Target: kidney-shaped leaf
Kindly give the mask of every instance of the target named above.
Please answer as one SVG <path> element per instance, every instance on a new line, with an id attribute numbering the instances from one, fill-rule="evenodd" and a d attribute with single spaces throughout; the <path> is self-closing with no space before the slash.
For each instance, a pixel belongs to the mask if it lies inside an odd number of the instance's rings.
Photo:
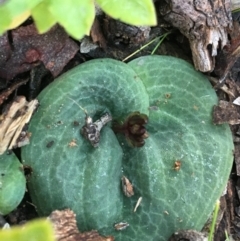
<path id="1" fill-rule="evenodd" d="M 32 166 L 34 171 L 29 183 L 29 189 L 34 203 L 37 207 L 40 214 L 48 215 L 54 209 L 72 208 L 76 213 L 79 227 L 82 231 L 96 229 L 101 233 L 115 236 L 117 240 L 165 240 L 175 231 L 181 229 L 201 229 L 211 212 L 216 201 L 220 196 L 226 184 L 231 169 L 233 144 L 230 130 L 227 125 L 216 126 L 211 123 L 212 106 L 217 103 L 217 96 L 205 76 L 195 70 L 190 64 L 175 58 L 164 56 L 151 56 L 137 59 L 128 64 L 108 59 L 93 60 L 80 65 L 61 76 L 45 89 L 39 96 L 40 106 L 30 124 L 30 130 L 33 134 L 30 145 L 23 149 L 23 161 Z M 142 148 L 131 148 L 122 136 L 113 134 L 110 123 L 102 129 L 99 148 L 95 148 L 78 133 L 85 122 L 85 115 L 82 107 L 96 120 L 105 112 L 109 112 L 115 120 L 122 121 L 131 113 L 137 111 L 149 115 L 149 123 L 147 127 L 149 137 Z M 133 184 L 134 195 L 130 197 L 125 196 L 120 184 L 123 174 Z M 113 226 L 117 223 L 118 230 L 124 225 L 126 229 L 116 231 Z M 140 205 L 135 206 L 140 199 Z"/>
<path id="2" fill-rule="evenodd" d="M 24 195 L 26 186 L 26 182 L 25 177 L 23 171 L 23 167 L 22 165 L 14 154 L 9 155 L 5 153 L 2 155 L 0 155 L 0 214 L 6 215 L 16 208 L 21 201 Z"/>

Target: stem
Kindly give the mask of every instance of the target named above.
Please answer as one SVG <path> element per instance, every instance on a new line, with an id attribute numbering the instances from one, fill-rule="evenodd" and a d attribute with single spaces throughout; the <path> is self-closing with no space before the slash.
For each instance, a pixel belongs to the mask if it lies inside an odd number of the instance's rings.
<path id="1" fill-rule="evenodd" d="M 160 39 L 162 37 L 160 36 L 158 37 L 157 37 L 152 40 L 148 43 L 144 45 L 139 49 L 134 52 L 122 60 L 124 62 L 133 56 L 138 53 L 145 48 L 154 42 Z"/>
<path id="2" fill-rule="evenodd" d="M 211 226 L 210 231 L 208 238 L 208 241 L 213 241 L 213 237 L 216 223 L 219 210 L 220 205 L 220 201 L 218 200 L 216 203 L 213 215 L 213 218 Z"/>
<path id="3" fill-rule="evenodd" d="M 155 48 L 154 49 L 151 54 L 155 54 L 154 53 L 156 50 L 166 37 L 167 36 L 171 33 L 173 32 L 170 31 L 166 33 L 155 38 L 146 44 L 142 46 L 142 47 L 131 54 L 122 60 L 124 62 L 138 53 L 145 48 L 151 44 L 156 41 L 159 41 Z"/>
<path id="4" fill-rule="evenodd" d="M 227 231 L 225 229 L 225 233 L 226 241 L 230 241 Z"/>
<path id="5" fill-rule="evenodd" d="M 160 36 L 160 40 L 153 50 L 151 54 L 152 55 L 153 55 L 163 41 L 171 32 L 171 31 L 168 32 L 164 34 L 165 35 Z"/>

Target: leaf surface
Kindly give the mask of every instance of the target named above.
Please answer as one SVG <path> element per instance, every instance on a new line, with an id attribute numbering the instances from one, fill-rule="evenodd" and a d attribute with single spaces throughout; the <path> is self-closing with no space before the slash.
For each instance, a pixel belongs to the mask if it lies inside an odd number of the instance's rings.
<path id="1" fill-rule="evenodd" d="M 0 155 L 0 214 L 6 215 L 16 208 L 21 201 L 24 195 L 25 191 L 26 182 L 24 174 L 22 165 L 14 154 L 8 155 L 6 153 L 2 155 Z"/>
<path id="2" fill-rule="evenodd" d="M 233 144 L 229 125 L 214 126 L 211 120 L 212 106 L 217 103 L 217 97 L 205 76 L 195 70 L 190 64 L 175 58 L 164 56 L 147 56 L 132 61 L 128 65 L 118 61 L 107 59 L 92 60 L 82 64 L 61 76 L 43 91 L 39 97 L 41 105 L 30 124 L 30 130 L 33 134 L 30 145 L 23 149 L 23 160 L 35 170 L 28 185 L 34 203 L 41 214 L 47 215 L 54 209 L 72 208 L 76 213 L 79 227 L 82 231 L 96 229 L 102 233 L 115 236 L 118 241 L 133 240 L 165 240 L 175 231 L 182 229 L 201 229 L 213 209 L 215 202 L 220 196 L 226 184 L 231 169 Z M 149 136 L 143 148 L 130 148 L 123 137 L 114 134 L 109 125 L 103 128 L 99 147 L 95 149 L 79 134 L 79 129 L 85 124 L 85 114 L 73 100 L 74 100 L 96 120 L 105 112 L 109 112 L 114 120 L 123 121 L 129 113 L 137 111 L 149 115 L 149 123 L 147 127 Z M 124 196 L 120 184 L 122 175 L 126 176 L 133 185 L 135 194 L 130 198 Z M 129 225 L 125 230 L 115 232 L 113 224 L 126 221 Z M 173 167 L 176 160 L 182 163 L 180 170 L 176 171 Z M 142 201 L 136 211 L 133 211 L 140 196 Z M 69 145 L 73 139 L 77 145 Z M 74 126 L 73 122 L 78 122 L 80 126 Z M 54 143 L 49 147 L 49 142 Z"/>

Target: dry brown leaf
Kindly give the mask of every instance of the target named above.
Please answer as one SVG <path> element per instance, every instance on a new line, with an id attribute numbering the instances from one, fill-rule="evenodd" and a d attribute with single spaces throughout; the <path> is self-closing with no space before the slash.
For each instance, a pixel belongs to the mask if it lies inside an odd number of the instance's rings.
<path id="1" fill-rule="evenodd" d="M 98 232 L 94 230 L 88 232 L 80 233 L 77 227 L 76 218 L 76 214 L 72 211 L 69 209 L 68 209 L 60 211 L 58 210 L 52 212 L 48 218 L 50 219 L 53 224 L 55 232 L 55 236 L 58 241 L 114 241 L 114 237 L 110 236 L 104 237 L 105 236 L 100 236 Z"/>
<path id="2" fill-rule="evenodd" d="M 0 124 L 0 154 L 2 154 L 8 149 L 10 150 L 15 147 L 21 146 L 26 143 L 27 140 L 29 139 L 30 135 L 29 133 L 23 133 L 21 136 L 21 133 L 25 125 L 29 122 L 34 111 L 38 105 L 38 100 L 33 100 L 30 102 L 26 101 L 25 97 L 23 96 L 17 96 L 8 109 L 1 117 L 0 119 L 2 120 Z"/>
<path id="3" fill-rule="evenodd" d="M 63 29 L 57 25 L 53 27 L 47 32 L 43 34 L 39 34 L 34 24 L 26 26 L 22 26 L 9 32 L 9 35 L 11 35 L 11 42 L 7 35 L 0 37 L 0 56 L 3 56 L 4 59 L 0 58 L 0 77 L 7 80 L 11 80 L 15 75 L 31 70 L 35 66 L 41 62 L 42 62 L 47 69 L 51 72 L 54 77 L 58 75 L 69 61 L 73 58 L 79 49 L 78 45 L 72 40 L 71 40 Z"/>

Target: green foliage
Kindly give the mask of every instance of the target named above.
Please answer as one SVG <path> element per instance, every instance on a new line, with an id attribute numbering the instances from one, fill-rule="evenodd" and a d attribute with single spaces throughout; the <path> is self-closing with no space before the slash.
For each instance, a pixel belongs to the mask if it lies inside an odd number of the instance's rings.
<path id="1" fill-rule="evenodd" d="M 8 155 L 6 153 L 2 155 L 0 155 L 0 214 L 6 215 L 7 214 L 17 207 L 17 206 L 21 201 L 24 195 L 25 191 L 26 182 L 25 177 L 23 171 L 23 167 L 14 154 Z M 5 240 L 3 239 L 0 238 L 0 240 Z"/>
<path id="2" fill-rule="evenodd" d="M 95 14 L 94 13 L 94 1 L 84 0 L 72 0 L 70 5 L 68 0 L 50 0 L 49 9 L 49 10 L 60 25 L 63 26 L 70 35 L 77 39 L 81 38 L 84 34 L 89 34 L 90 29 L 92 24 L 93 23 Z M 43 20 L 42 18 L 41 16 L 41 20 Z"/>
<path id="3" fill-rule="evenodd" d="M 211 213 L 227 182 L 231 168 L 233 146 L 231 133 L 228 125 L 213 126 L 211 118 L 213 105 L 217 103 L 217 96 L 205 76 L 198 72 L 189 64 L 182 60 L 165 56 L 149 56 L 139 58 L 127 64 L 115 60 L 107 59 L 93 60 L 80 65 L 59 77 L 40 94 L 39 99 L 41 105 L 31 121 L 29 128 L 32 133 L 31 144 L 23 149 L 23 160 L 34 169 L 29 184 L 29 191 L 40 215 L 47 215 L 54 209 L 72 208 L 76 213 L 79 227 L 82 231 L 96 229 L 102 233 L 115 236 L 117 241 L 134 240 L 166 240 L 175 231 L 181 229 L 201 229 Z M 138 111 L 149 116 L 148 132 L 149 136 L 144 147 L 138 148 L 130 148 L 122 136 L 116 136 L 109 125 L 103 128 L 99 147 L 94 149 L 78 132 L 85 122 L 85 113 L 70 99 L 73 99 L 95 119 L 105 112 L 109 112 L 115 120 L 123 120 L 130 112 Z M 124 196 L 120 186 L 120 179 L 123 174 L 133 183 L 135 195 L 130 198 Z M 130 227 L 122 231 L 114 231 L 113 224 L 119 222 L 128 222 Z M 172 167 L 177 159 L 182 162 L 181 168 L 178 172 Z M 136 212 L 132 212 L 140 196 L 142 201 Z M 75 121 L 79 122 L 79 126 L 73 125 Z M 70 145 L 73 139 L 76 145 Z M 49 142 L 54 143 L 50 148 Z"/>
<path id="4" fill-rule="evenodd" d="M 54 17 L 49 10 L 49 3 L 47 2 L 42 2 L 32 9 L 32 16 L 38 29 L 40 33 L 43 33 L 49 30 L 57 21 Z"/>
<path id="5" fill-rule="evenodd" d="M 0 5 L 0 34 L 4 33 L 6 30 L 17 27 L 31 15 L 33 18 L 40 33 L 43 33 L 50 29 L 55 23 L 59 23 L 71 36 L 77 39 L 82 38 L 85 34 L 89 34 L 91 26 L 93 22 L 95 14 L 95 10 L 94 1 L 84 0 L 39 0 L 5 0 L 7 1 Z M 132 1 L 124 0 L 115 1 L 107 0 L 97 0 L 97 2 L 107 14 L 126 23 L 134 25 L 156 25 L 156 16 L 154 6 L 152 0 L 141 0 L 140 4 L 137 0 Z"/>
<path id="6" fill-rule="evenodd" d="M 217 200 L 213 214 L 212 222 L 211 224 L 210 231 L 208 237 L 208 241 L 213 241 L 214 237 L 214 233 L 217 222 L 218 215 L 220 207 L 220 202 L 221 201 Z"/>
<path id="7" fill-rule="evenodd" d="M 11 241 L 55 241 L 53 229 L 51 224 L 49 220 L 43 219 L 38 219 L 40 220 L 35 220 L 30 222 L 23 226 L 15 227 L 8 229 L 4 230 L 0 230 L 0 240 Z"/>
<path id="8" fill-rule="evenodd" d="M 132 1 L 126 0 L 117 1 L 107 0 L 96 0 L 96 1 L 104 12 L 108 14 L 110 16 L 114 18 L 133 25 L 155 25 L 157 24 L 156 20 L 155 11 L 154 5 L 152 4 L 152 0 L 140 0 L 142 1 L 136 0 L 130 0 Z"/>

